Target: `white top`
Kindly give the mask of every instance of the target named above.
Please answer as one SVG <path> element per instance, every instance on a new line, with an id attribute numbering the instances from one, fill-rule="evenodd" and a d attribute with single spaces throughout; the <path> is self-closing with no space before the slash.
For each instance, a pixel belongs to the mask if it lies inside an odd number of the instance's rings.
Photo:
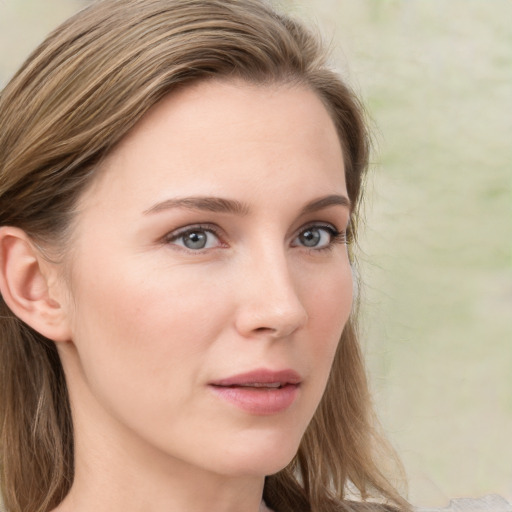
<path id="1" fill-rule="evenodd" d="M 444 508 L 416 508 L 417 512 L 512 512 L 512 505 L 506 501 L 503 497 L 495 494 L 491 494 L 478 499 L 466 498 L 460 498 L 451 500 L 448 506 Z"/>

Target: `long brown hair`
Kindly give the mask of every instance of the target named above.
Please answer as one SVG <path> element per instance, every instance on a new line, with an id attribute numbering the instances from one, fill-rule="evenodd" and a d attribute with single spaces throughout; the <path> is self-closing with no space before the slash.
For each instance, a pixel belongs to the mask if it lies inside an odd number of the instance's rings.
<path id="1" fill-rule="evenodd" d="M 368 137 L 362 109 L 353 94 L 336 73 L 329 69 L 321 42 L 299 23 L 278 13 L 261 0 L 100 0 L 63 24 L 45 40 L 20 69 L 0 95 L 0 224 L 20 227 L 37 243 L 66 247 L 74 207 L 99 162 L 155 103 L 179 86 L 212 77 L 241 79 L 254 83 L 299 83 L 318 93 L 335 122 L 344 153 L 348 194 L 353 205 L 350 238 L 355 239 L 361 186 L 368 160 Z M 74 473 L 72 420 L 64 375 L 54 343 L 40 335 L 14 316 L 0 298 L 0 427 L 1 487 L 8 512 L 46 512 L 56 507 L 69 491 Z M 264 493 L 267 504 L 281 512 L 303 511 L 326 512 L 364 506 L 347 500 L 347 489 L 356 490 L 363 504 L 376 500 L 403 509 L 409 507 L 384 474 L 376 449 L 388 446 L 376 433 L 367 381 L 358 342 L 354 311 L 344 330 L 324 397 L 292 463 L 280 472 L 266 478 Z"/>

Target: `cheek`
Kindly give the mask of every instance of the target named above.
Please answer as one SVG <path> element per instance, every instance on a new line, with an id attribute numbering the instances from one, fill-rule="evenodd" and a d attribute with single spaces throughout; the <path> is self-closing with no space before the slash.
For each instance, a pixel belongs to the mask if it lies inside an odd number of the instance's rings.
<path id="1" fill-rule="evenodd" d="M 171 403 L 185 403 L 192 391 L 182 384 L 197 382 L 210 345 L 217 337 L 228 321 L 228 308 L 223 300 L 211 301 L 217 291 L 198 275 L 196 280 L 177 269 L 160 272 L 152 271 L 148 265 L 138 265 L 131 261 L 128 265 L 104 266 L 91 275 L 84 266 L 82 275 L 77 279 L 75 302 L 78 304 L 74 320 L 74 341 L 83 377 L 95 395 L 112 404 L 138 403 L 149 414 L 159 409 L 154 402 L 164 398 Z"/>
<path id="2" fill-rule="evenodd" d="M 344 326 L 347 321 L 351 311 L 353 302 L 353 281 L 352 270 L 348 262 L 343 258 L 341 263 L 328 267 L 322 272 L 310 273 L 310 278 L 306 277 L 302 287 L 302 294 L 307 305 L 308 315 L 311 323 L 318 332 L 325 334 L 325 339 L 332 343 L 332 338 L 339 339 Z"/>
<path id="3" fill-rule="evenodd" d="M 178 268 L 159 268 L 151 269 L 150 263 L 134 260 L 123 265 L 119 264 L 95 270 L 84 268 L 82 274 L 77 280 L 75 301 L 79 308 L 76 317 L 78 323 L 82 320 L 82 325 L 77 325 L 77 332 L 86 327 L 105 332 L 105 339 L 113 343 L 117 342 L 127 345 L 134 343 L 137 333 L 147 341 L 143 345 L 165 337 L 168 341 L 181 335 L 191 334 L 214 316 L 215 306 L 219 305 L 218 301 L 211 300 L 220 293 L 215 284 L 202 277 L 200 272 L 193 273 L 182 271 Z M 123 333 L 126 337 L 108 336 L 109 330 L 111 335 L 115 333 Z M 216 313 L 222 317 L 222 311 L 218 308 Z"/>
<path id="4" fill-rule="evenodd" d="M 304 282 L 302 291 L 308 312 L 310 334 L 307 338 L 308 342 L 309 359 L 312 371 L 317 378 L 317 391 L 319 400 L 328 378 L 332 364 L 341 335 L 351 313 L 353 302 L 353 279 L 351 267 L 348 262 L 332 267 L 322 274 L 316 275 L 315 279 Z"/>

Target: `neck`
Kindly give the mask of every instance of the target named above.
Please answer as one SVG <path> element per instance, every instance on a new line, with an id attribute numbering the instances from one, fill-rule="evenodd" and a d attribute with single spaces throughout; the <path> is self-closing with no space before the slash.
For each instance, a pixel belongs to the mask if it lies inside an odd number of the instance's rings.
<path id="1" fill-rule="evenodd" d="M 197 469 L 181 461 L 169 459 L 164 461 L 153 456 L 142 460 L 132 453 L 121 457 L 113 456 L 112 451 L 108 454 L 104 451 L 89 448 L 87 457 L 83 458 L 77 450 L 75 477 L 71 492 L 55 512 L 141 512 L 181 512 L 185 510 L 197 512 L 260 512 L 265 509 L 261 507 L 264 479 L 259 477 L 231 477 Z"/>
<path id="2" fill-rule="evenodd" d="M 258 475 L 221 474 L 176 458 L 145 441 L 128 429 L 121 426 L 94 407 L 87 407 L 83 418 L 80 410 L 74 410 L 75 470 L 73 485 L 67 497 L 53 512 L 165 512 L 181 512 L 185 511 L 202 512 L 258 512 L 269 510 L 262 506 L 264 476 Z"/>

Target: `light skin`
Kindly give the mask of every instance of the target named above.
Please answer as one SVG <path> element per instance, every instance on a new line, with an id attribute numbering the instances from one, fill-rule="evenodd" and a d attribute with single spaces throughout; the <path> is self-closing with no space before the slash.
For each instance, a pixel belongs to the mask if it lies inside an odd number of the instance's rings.
<path id="1" fill-rule="evenodd" d="M 72 238 L 63 266 L 46 262 L 22 232 L 13 228 L 1 228 L 2 290 L 12 309 L 25 321 L 57 343 L 69 386 L 76 440 L 76 477 L 70 494 L 56 510 L 60 512 L 176 512 L 180 511 L 258 512 L 265 476 L 281 470 L 292 458 L 322 396 L 339 339 L 352 306 L 352 277 L 344 236 L 350 214 L 341 147 L 332 120 L 320 99 L 306 87 L 286 85 L 251 85 L 241 82 L 209 81 L 174 92 L 150 110 L 106 160 L 79 203 Z M 268 371 L 293 370 L 300 378 L 290 404 L 277 411 L 247 410 L 219 395 L 212 383 L 242 373 L 263 369 Z"/>

